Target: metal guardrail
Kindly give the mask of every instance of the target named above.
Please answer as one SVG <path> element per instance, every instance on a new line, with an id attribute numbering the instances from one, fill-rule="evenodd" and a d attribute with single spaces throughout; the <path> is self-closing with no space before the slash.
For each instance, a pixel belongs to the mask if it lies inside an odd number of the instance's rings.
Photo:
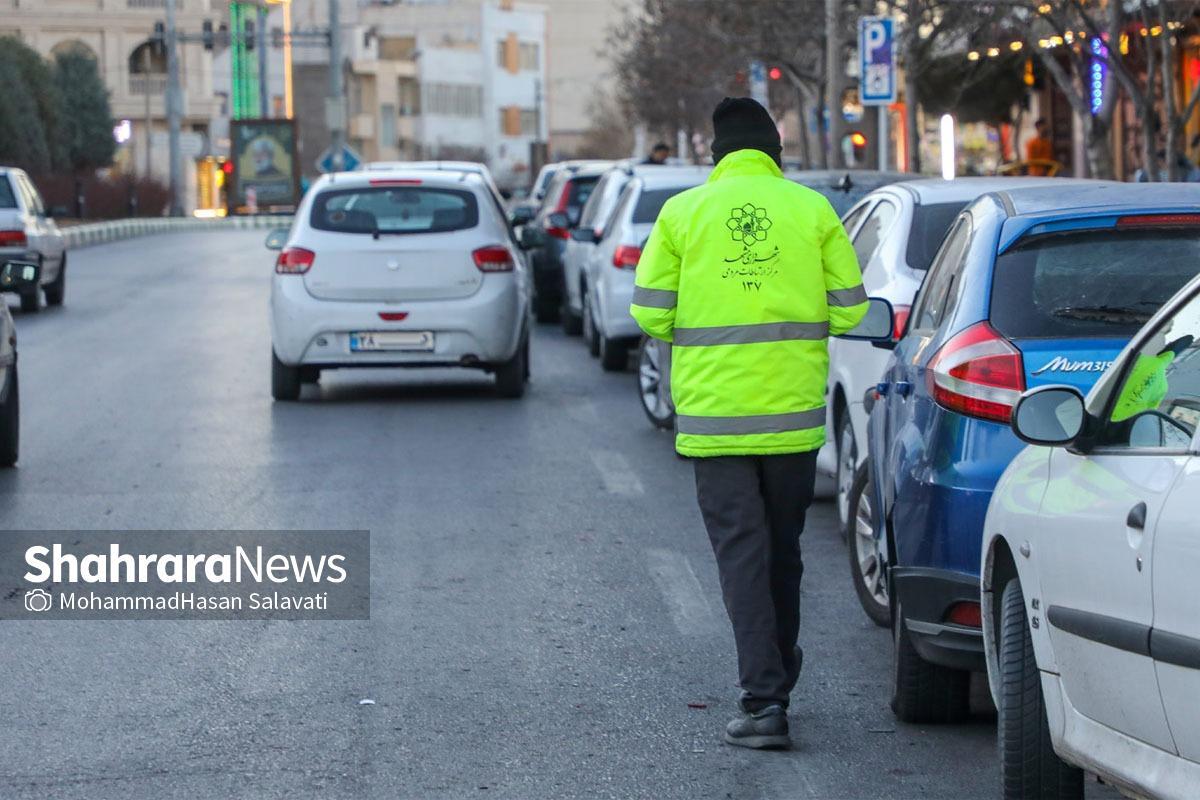
<path id="1" fill-rule="evenodd" d="M 85 224 L 61 229 L 67 248 L 77 248 L 150 234 L 210 230 L 266 229 L 290 226 L 293 217 L 280 215 L 244 216 L 209 219 L 183 218 L 135 218 Z"/>

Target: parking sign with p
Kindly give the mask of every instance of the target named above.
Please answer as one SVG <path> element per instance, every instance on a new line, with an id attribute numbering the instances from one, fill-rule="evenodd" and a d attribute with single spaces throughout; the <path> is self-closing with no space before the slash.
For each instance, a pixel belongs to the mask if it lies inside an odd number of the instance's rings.
<path id="1" fill-rule="evenodd" d="M 859 19 L 860 101 L 863 105 L 886 105 L 896 102 L 896 75 L 894 33 L 894 21 L 887 17 L 864 17 Z"/>

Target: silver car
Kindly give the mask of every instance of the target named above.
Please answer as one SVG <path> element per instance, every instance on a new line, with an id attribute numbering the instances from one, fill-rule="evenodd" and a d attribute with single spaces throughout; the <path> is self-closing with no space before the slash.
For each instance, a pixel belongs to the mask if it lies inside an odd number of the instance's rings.
<path id="1" fill-rule="evenodd" d="M 19 409 L 16 337 L 13 322 L 6 303 L 0 300 L 0 468 L 12 467 L 17 461 L 19 452 Z M 0 291 L 10 291 L 23 294 L 31 288 L 36 291 L 39 284 L 40 268 L 36 262 L 0 261 Z"/>
<path id="2" fill-rule="evenodd" d="M 621 192 L 599 240 L 586 265 L 586 278 L 582 300 L 583 332 L 592 353 L 599 356 L 604 370 L 615 371 L 627 368 L 630 350 L 640 341 L 641 332 L 630 313 L 637 264 L 644 244 L 664 203 L 675 194 L 704 183 L 713 168 L 697 166 L 653 166 L 636 170 Z"/>
<path id="3" fill-rule="evenodd" d="M 272 392 L 276 400 L 297 400 L 302 383 L 316 383 L 322 370 L 351 367 L 468 367 L 493 373 L 502 396 L 521 397 L 529 374 L 529 288 L 524 256 L 515 243 L 500 200 L 479 170 L 413 169 L 400 166 L 324 176 L 315 183 L 299 206 L 290 231 L 272 232 L 267 246 L 279 250 L 271 292 Z"/>
<path id="4" fill-rule="evenodd" d="M 38 191 L 24 171 L 13 167 L 0 167 L 0 262 L 11 259 L 38 263 L 41 268 L 40 285 L 48 306 L 57 306 L 63 303 L 65 295 L 66 250 L 63 236 L 49 214 Z M 31 313 L 39 310 L 38 285 L 20 290 L 21 312 Z"/>

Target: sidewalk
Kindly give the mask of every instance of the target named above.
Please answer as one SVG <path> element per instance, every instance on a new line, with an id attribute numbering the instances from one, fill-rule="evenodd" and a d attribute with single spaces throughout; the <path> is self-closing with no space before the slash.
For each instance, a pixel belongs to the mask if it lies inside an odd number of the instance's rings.
<path id="1" fill-rule="evenodd" d="M 63 228 L 61 232 L 67 248 L 77 248 L 150 234 L 183 231 L 235 229 L 266 229 L 291 226 L 292 216 L 263 216 L 244 216 L 208 219 L 184 218 L 136 218 L 81 224 Z"/>

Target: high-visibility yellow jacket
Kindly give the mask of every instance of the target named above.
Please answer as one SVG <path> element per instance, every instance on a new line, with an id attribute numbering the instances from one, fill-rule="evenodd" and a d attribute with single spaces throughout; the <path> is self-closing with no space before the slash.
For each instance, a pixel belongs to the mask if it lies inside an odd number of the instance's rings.
<path id="1" fill-rule="evenodd" d="M 834 210 L 822 195 L 786 179 L 770 157 L 756 150 L 740 150 L 723 157 L 705 184 L 671 197 L 662 209 L 638 264 L 631 312 L 646 334 L 672 343 L 671 389 L 677 412 L 677 451 L 686 456 L 781 454 L 816 450 L 824 443 L 825 394 L 828 366 L 827 336 L 848 332 L 864 317 L 868 304 L 856 255 Z"/>

